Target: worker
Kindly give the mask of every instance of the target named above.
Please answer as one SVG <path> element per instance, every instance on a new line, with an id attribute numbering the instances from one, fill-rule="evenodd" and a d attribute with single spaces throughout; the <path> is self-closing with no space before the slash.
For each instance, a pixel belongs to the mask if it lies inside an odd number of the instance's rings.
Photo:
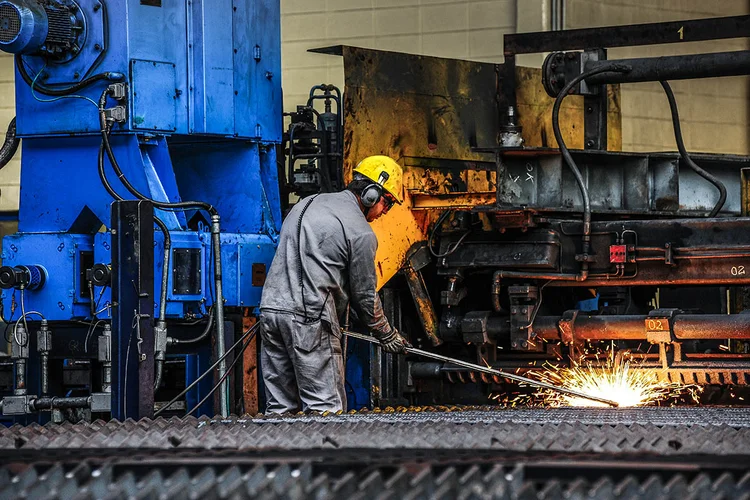
<path id="1" fill-rule="evenodd" d="M 303 199 L 292 208 L 282 225 L 278 248 L 267 276 L 261 299 L 261 363 L 267 403 L 266 413 L 274 413 L 346 410 L 346 401 L 340 320 L 346 313 L 349 304 L 359 320 L 380 343 L 383 350 L 390 353 L 404 352 L 410 345 L 387 320 L 376 287 L 375 259 L 377 239 L 369 223 L 386 214 L 395 203 L 402 204 L 402 169 L 394 160 L 386 156 L 370 156 L 361 161 L 354 170 L 353 179 L 343 192 L 314 195 Z"/>

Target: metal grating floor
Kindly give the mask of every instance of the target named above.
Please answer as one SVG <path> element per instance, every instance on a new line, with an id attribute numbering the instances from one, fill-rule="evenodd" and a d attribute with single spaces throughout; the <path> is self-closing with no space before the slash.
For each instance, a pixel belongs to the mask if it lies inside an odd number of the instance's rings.
<path id="1" fill-rule="evenodd" d="M 475 408 L 430 408 L 405 412 L 375 411 L 323 416 L 255 417 L 219 419 L 187 418 L 18 426 L 0 429 L 0 498 L 321 498 L 459 498 L 463 499 L 610 498 L 750 498 L 750 409 L 697 407 L 622 409 L 509 409 Z"/>
<path id="2" fill-rule="evenodd" d="M 366 449 L 472 449 L 476 450 L 633 453 L 649 453 L 663 455 L 709 454 L 714 455 L 750 455 L 750 410 L 741 408 L 702 408 L 589 409 L 477 410 L 442 412 L 385 413 L 370 412 L 345 415 L 214 419 L 178 418 L 119 422 L 115 421 L 76 424 L 15 426 L 0 429 L 0 450 L 81 450 L 85 449 L 132 450 L 144 449 L 265 450 Z"/>

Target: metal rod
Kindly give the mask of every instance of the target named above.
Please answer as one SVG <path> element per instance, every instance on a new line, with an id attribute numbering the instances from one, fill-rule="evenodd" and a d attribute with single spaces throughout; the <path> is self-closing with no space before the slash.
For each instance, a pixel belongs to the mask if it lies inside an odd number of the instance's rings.
<path id="1" fill-rule="evenodd" d="M 590 85 L 688 79 L 746 75 L 750 73 L 750 51 L 698 54 L 649 58 L 623 59 L 615 61 L 619 64 L 629 66 L 633 69 L 627 73 L 619 72 L 603 72 L 586 78 L 586 83 Z M 590 61 L 585 67 L 586 72 L 604 67 L 614 61 Z"/>
<path id="2" fill-rule="evenodd" d="M 750 314 L 708 314 L 704 315 L 692 314 L 677 314 L 673 321 L 672 330 L 677 341 L 688 340 L 728 339 L 745 340 L 750 339 Z M 650 319 L 647 315 L 605 315 L 589 316 L 579 313 L 572 325 L 574 339 L 579 340 L 646 340 L 647 336 L 646 321 Z M 554 340 L 560 339 L 559 322 L 561 317 L 551 316 L 539 316 L 534 322 L 533 330 L 541 339 Z"/>
<path id="3" fill-rule="evenodd" d="M 579 391 L 568 389 L 543 382 L 538 381 L 514 374 L 464 361 L 437 354 L 411 347 L 407 347 L 405 352 L 428 358 L 449 363 L 476 371 L 482 372 L 525 383 L 529 385 L 557 392 L 568 395 L 606 404 L 615 407 L 620 406 L 617 402 L 595 396 L 588 395 Z M 341 332 L 350 337 L 355 338 L 377 344 L 379 344 L 378 340 L 371 336 L 344 330 Z"/>
<path id="4" fill-rule="evenodd" d="M 37 398 L 31 401 L 30 405 L 34 411 L 53 409 L 62 409 L 85 408 L 90 406 L 90 396 L 84 396 L 82 397 L 71 397 L 67 398 L 51 397 L 43 397 Z"/>
<path id="5" fill-rule="evenodd" d="M 214 258 L 215 302 L 214 307 L 216 311 L 216 322 L 215 326 L 216 338 L 216 350 L 219 363 L 217 376 L 222 380 L 219 390 L 220 412 L 221 416 L 225 418 L 229 416 L 229 396 L 227 391 L 228 385 L 226 378 L 223 376 L 227 369 L 225 358 L 224 301 L 222 283 L 221 247 L 220 236 L 220 218 L 218 214 L 214 214 L 212 218 L 211 233 Z"/>

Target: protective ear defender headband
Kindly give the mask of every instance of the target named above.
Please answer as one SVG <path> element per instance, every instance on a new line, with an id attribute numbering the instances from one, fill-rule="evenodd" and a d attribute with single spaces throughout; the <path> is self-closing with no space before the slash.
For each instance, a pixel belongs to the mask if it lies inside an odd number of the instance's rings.
<path id="1" fill-rule="evenodd" d="M 390 178 L 387 172 L 381 172 L 377 181 L 379 182 L 370 184 L 363 189 L 360 196 L 361 201 L 364 207 L 370 208 L 377 204 L 380 199 L 383 195 L 383 189 L 382 185 Z"/>

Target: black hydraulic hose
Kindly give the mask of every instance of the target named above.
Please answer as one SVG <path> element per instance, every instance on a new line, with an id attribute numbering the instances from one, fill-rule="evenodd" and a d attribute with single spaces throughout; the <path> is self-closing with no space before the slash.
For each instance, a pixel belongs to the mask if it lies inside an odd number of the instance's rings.
<path id="1" fill-rule="evenodd" d="M 124 200 L 114 189 L 111 185 L 106 177 L 104 166 L 104 141 L 100 145 L 98 156 L 98 171 L 101 182 L 105 189 L 112 198 L 118 201 Z"/>
<path id="2" fill-rule="evenodd" d="M 163 373 L 164 360 L 158 358 L 155 362 L 154 388 L 154 391 L 158 390 L 161 384 Z"/>
<path id="3" fill-rule="evenodd" d="M 214 308 L 216 308 L 216 336 L 217 356 L 223 361 L 225 352 L 224 337 L 224 319 L 220 240 L 220 217 L 215 207 L 208 203 L 194 201 L 172 202 L 163 202 L 149 198 L 141 193 L 127 180 L 116 159 L 109 140 L 108 129 L 105 108 L 110 89 L 106 89 L 101 95 L 98 104 L 99 109 L 100 127 L 104 149 L 116 174 L 126 189 L 138 199 L 150 201 L 154 207 L 164 209 L 204 209 L 211 215 L 211 229 L 212 245 L 214 252 L 214 278 L 216 293 Z M 225 416 L 228 405 L 224 389 L 222 389 L 221 397 L 222 405 L 222 416 Z M 222 361 L 219 365 L 219 372 L 223 374 L 227 365 Z"/>
<path id="4" fill-rule="evenodd" d="M 201 341 L 205 339 L 209 334 L 212 328 L 214 322 L 215 314 L 215 308 L 211 308 L 209 312 L 208 322 L 203 332 L 199 335 L 193 338 L 185 339 L 181 339 L 173 338 L 172 342 L 176 344 L 187 344 L 196 343 Z"/>
<path id="5" fill-rule="evenodd" d="M 169 270 L 171 249 L 171 238 L 170 233 L 165 223 L 158 217 L 154 216 L 154 221 L 163 234 L 164 240 L 163 265 L 163 271 L 161 279 L 159 312 L 158 321 L 166 321 L 166 308 L 168 285 Z"/>
<path id="6" fill-rule="evenodd" d="M 20 139 L 16 137 L 16 116 L 10 122 L 7 129 L 5 141 L 0 149 L 0 170 L 12 159 L 16 152 L 20 143 Z"/>
<path id="7" fill-rule="evenodd" d="M 168 285 L 168 273 L 171 251 L 171 236 L 165 223 L 154 215 L 154 221 L 164 235 L 164 243 L 163 272 L 161 282 L 161 287 L 159 311 L 159 321 L 166 321 L 166 301 Z M 114 189 L 108 181 L 106 175 L 104 168 L 104 142 L 99 147 L 98 166 L 98 170 L 100 178 L 105 189 L 115 200 L 120 201 L 124 200 Z"/>
<path id="8" fill-rule="evenodd" d="M 207 369 L 187 387 L 160 409 L 154 413 L 154 417 L 156 417 L 177 401 L 193 388 L 204 378 L 216 368 L 235 348 L 245 341 L 245 339 L 258 329 L 261 323 L 259 322 L 252 326 L 229 348 L 226 351 L 218 360 Z"/>
<path id="9" fill-rule="evenodd" d="M 718 189 L 720 194 L 719 199 L 707 217 L 715 217 L 719 212 L 725 203 L 727 195 L 726 187 L 719 179 L 697 165 L 689 155 L 684 144 L 677 105 L 675 96 L 668 81 L 660 81 L 669 102 L 675 137 L 678 149 L 681 157 L 690 168 L 700 176 L 712 183 Z"/>
<path id="10" fill-rule="evenodd" d="M 28 73 L 23 63 L 21 54 L 15 55 L 15 63 L 19 73 L 22 78 L 29 86 L 34 85 L 33 90 L 45 95 L 52 96 L 65 96 L 76 92 L 96 82 L 104 80 L 111 82 L 121 81 L 125 79 L 125 74 L 117 72 L 105 72 L 94 75 L 71 86 L 63 89 L 56 89 L 44 86 L 38 82 L 34 82 Z"/>
<path id="11" fill-rule="evenodd" d="M 106 100 L 109 93 L 108 89 L 101 94 L 98 105 L 100 121 L 100 129 L 105 151 L 116 174 L 128 191 L 138 199 L 150 201 L 156 208 L 167 209 L 203 209 L 213 216 L 218 214 L 217 210 L 209 203 L 194 201 L 172 202 L 163 202 L 149 198 L 137 190 L 127 179 L 121 169 L 116 159 L 110 143 L 106 116 L 105 112 Z"/>
<path id="12" fill-rule="evenodd" d="M 563 157 L 573 173 L 582 195 L 584 212 L 583 219 L 582 253 L 584 257 L 581 268 L 580 281 L 585 280 L 588 276 L 588 263 L 586 259 L 590 250 L 591 230 L 591 210 L 589 194 L 582 175 L 567 147 L 561 133 L 559 123 L 559 113 L 562 101 L 578 83 L 593 75 L 606 72 L 618 72 L 625 73 L 631 71 L 632 67 L 613 62 L 582 73 L 571 80 L 559 93 L 554 103 L 552 114 L 552 121 L 553 131 L 560 150 Z"/>

